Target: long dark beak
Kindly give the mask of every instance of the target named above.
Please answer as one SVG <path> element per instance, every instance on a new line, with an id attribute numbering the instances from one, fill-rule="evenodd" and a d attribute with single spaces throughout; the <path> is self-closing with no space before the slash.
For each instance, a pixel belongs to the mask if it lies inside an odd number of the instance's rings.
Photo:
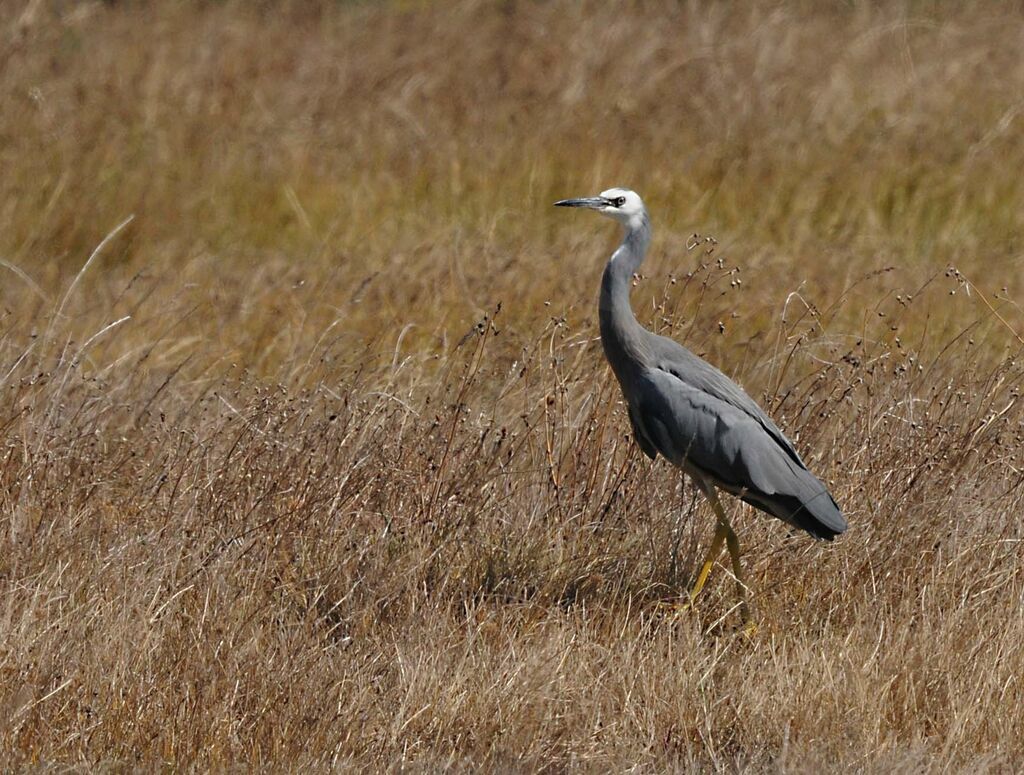
<path id="1" fill-rule="evenodd" d="M 603 197 L 592 197 L 588 198 L 582 198 L 561 200 L 554 203 L 555 206 L 566 207 L 581 207 L 593 209 L 601 209 L 609 204 L 608 200 Z"/>

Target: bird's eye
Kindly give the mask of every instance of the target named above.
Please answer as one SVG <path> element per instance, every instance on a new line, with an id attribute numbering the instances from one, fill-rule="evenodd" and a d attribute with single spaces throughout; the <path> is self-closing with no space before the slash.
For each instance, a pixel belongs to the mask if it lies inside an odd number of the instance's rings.
<path id="1" fill-rule="evenodd" d="M 613 200 L 614 207 L 622 207 L 626 201 L 624 197 L 618 197 Z"/>

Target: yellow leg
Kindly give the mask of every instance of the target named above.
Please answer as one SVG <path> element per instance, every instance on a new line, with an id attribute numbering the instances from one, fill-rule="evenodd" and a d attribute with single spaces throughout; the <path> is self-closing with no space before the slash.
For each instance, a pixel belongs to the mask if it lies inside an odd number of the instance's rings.
<path id="1" fill-rule="evenodd" d="M 727 534 L 725 525 L 719 521 L 712 543 L 690 595 L 690 602 L 693 603 L 705 584 L 716 559 L 721 550 L 722 546 L 726 539 Z"/>
<path id="2" fill-rule="evenodd" d="M 691 604 L 704 585 L 716 558 L 721 549 L 722 541 L 726 543 L 730 555 L 734 576 L 736 580 L 740 596 L 740 615 L 745 624 L 751 620 L 746 595 L 747 588 L 743 578 L 738 537 L 729 522 L 713 485 L 701 483 L 702 488 L 717 516 L 718 526 L 709 552 L 690 597 Z"/>

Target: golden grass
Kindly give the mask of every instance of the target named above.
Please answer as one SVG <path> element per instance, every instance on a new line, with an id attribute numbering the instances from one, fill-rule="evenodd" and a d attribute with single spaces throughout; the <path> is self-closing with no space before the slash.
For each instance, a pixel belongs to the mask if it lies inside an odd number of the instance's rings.
<path id="1" fill-rule="evenodd" d="M 1024 16 L 1018 4 L 349 3 L 51 4 L 27 0 L 0 21 L 0 695 L 0 752 L 6 767 L 384 768 L 537 770 L 1010 771 L 1024 762 L 1024 417 L 1020 404 L 1024 119 Z M 651 207 L 657 240 L 634 295 L 639 318 L 709 356 L 769 407 L 846 510 L 852 529 L 832 546 L 813 542 L 733 501 L 761 631 L 751 640 L 735 634 L 734 586 L 719 568 L 695 612 L 674 613 L 712 519 L 673 469 L 639 455 L 597 341 L 594 296 L 613 227 L 549 205 L 613 185 L 635 186 Z"/>

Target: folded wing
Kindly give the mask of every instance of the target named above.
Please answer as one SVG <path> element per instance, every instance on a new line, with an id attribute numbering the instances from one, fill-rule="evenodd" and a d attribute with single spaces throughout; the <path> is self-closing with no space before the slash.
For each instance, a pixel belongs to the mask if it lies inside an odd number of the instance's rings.
<path id="1" fill-rule="evenodd" d="M 634 386 L 630 403 L 630 417 L 638 442 L 649 456 L 655 451 L 677 465 L 695 470 L 720 487 L 788 523 L 803 529 L 815 537 L 829 539 L 846 530 L 847 525 L 838 506 L 824 485 L 806 468 L 790 442 L 753 401 L 736 385 L 722 376 L 725 385 L 699 386 L 691 378 L 683 379 L 670 368 L 655 367 L 643 370 Z"/>

